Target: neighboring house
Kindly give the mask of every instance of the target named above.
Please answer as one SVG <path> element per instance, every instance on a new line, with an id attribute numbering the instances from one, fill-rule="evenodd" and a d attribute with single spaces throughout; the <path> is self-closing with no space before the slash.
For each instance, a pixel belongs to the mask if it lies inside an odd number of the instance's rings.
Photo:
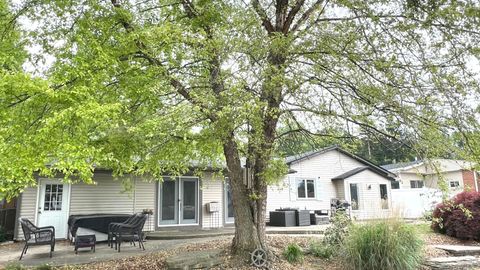
<path id="1" fill-rule="evenodd" d="M 416 189 L 425 187 L 428 188 L 439 189 L 443 182 L 452 194 L 465 190 L 470 190 L 479 191 L 479 182 L 478 172 L 474 174 L 474 164 L 463 160 L 437 159 L 433 159 L 431 160 L 420 160 L 411 162 L 390 164 L 382 166 L 384 168 L 398 175 L 397 181 L 392 188 L 397 189 Z"/>
<path id="2" fill-rule="evenodd" d="M 352 215 L 358 219 L 373 219 L 387 217 L 391 215 L 391 183 L 395 177 L 391 172 L 365 159 L 350 153 L 336 146 L 333 146 L 296 156 L 288 157 L 286 161 L 292 173 L 284 177 L 278 186 L 269 186 L 267 201 L 267 212 L 282 208 L 295 208 L 313 210 L 330 210 L 331 199 L 341 199 L 352 203 Z"/>
<path id="3" fill-rule="evenodd" d="M 153 215 L 146 223 L 144 229 L 149 231 L 160 230 L 197 229 L 217 227 L 221 227 L 233 222 L 233 217 L 231 197 L 223 180 L 213 177 L 213 172 L 205 172 L 203 177 L 191 176 L 183 176 L 172 182 L 170 177 L 164 177 L 165 181 L 159 182 L 147 177 L 131 176 L 131 180 L 125 185 L 121 179 L 115 180 L 110 170 L 95 170 L 93 178 L 97 185 L 90 185 L 82 183 L 68 184 L 61 182 L 61 179 L 38 179 L 38 186 L 25 189 L 18 199 L 17 208 L 17 217 L 26 217 L 39 226 L 53 225 L 56 229 L 56 237 L 61 238 L 67 238 L 67 220 L 70 215 L 102 213 L 117 214 L 127 214 L 139 212 L 145 209 L 153 209 Z M 218 212 L 209 212 L 206 205 L 211 202 L 217 202 Z M 19 240 L 23 239 L 22 231 L 17 221 L 15 233 L 15 239 Z M 125 186 L 129 186 L 129 191 L 125 191 Z"/>

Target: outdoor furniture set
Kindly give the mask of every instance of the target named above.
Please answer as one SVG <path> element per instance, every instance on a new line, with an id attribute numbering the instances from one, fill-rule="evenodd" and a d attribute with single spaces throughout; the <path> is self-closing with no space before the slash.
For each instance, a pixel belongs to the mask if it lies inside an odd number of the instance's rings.
<path id="1" fill-rule="evenodd" d="M 109 247 L 114 248 L 120 252 L 121 243 L 127 241 L 135 246 L 135 241 L 138 241 L 139 248 L 145 250 L 144 243 L 144 237 L 143 228 L 148 216 L 144 213 L 138 213 L 128 216 L 120 215 L 103 215 L 107 220 L 118 219 L 122 222 L 109 222 L 107 226 L 107 231 L 108 237 L 107 242 Z M 52 257 L 55 245 L 55 229 L 53 226 L 41 227 L 36 226 L 26 218 L 20 218 L 19 221 L 22 227 L 25 240 L 25 244 L 20 257 L 20 261 L 27 252 L 29 246 L 44 245 L 50 245 L 50 257 Z M 94 253 L 97 240 L 96 235 L 92 233 L 88 234 L 77 234 L 77 227 L 73 220 L 83 220 L 84 223 L 88 222 L 86 216 L 79 217 L 69 218 L 69 229 L 70 233 L 75 240 L 73 242 L 75 254 L 77 254 L 79 248 L 90 248 Z M 98 226 L 99 231 L 103 231 L 102 227 L 97 225 L 103 222 L 94 223 Z M 99 219 L 99 215 L 91 215 L 95 219 Z"/>
<path id="2" fill-rule="evenodd" d="M 299 226 L 306 226 L 322 224 L 327 224 L 329 221 L 329 216 L 330 210 L 301 210 L 293 208 L 281 208 L 274 211 L 269 212 L 270 221 L 269 226 L 280 226 L 284 227 Z"/>

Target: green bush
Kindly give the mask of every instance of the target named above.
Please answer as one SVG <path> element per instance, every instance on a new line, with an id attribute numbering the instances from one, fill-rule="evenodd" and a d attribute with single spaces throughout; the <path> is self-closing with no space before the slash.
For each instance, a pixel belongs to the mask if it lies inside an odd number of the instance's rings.
<path id="1" fill-rule="evenodd" d="M 409 270 L 418 268 L 422 260 L 422 242 L 413 227 L 409 226 L 402 222 L 390 220 L 354 226 L 350 230 L 348 238 L 345 241 L 345 252 L 344 256 L 346 266 L 351 269 L 374 270 L 378 269 Z"/>
<path id="2" fill-rule="evenodd" d="M 326 259 L 328 259 L 332 257 L 334 255 L 335 251 L 334 247 L 331 245 L 320 242 L 316 241 L 318 242 L 314 242 L 310 243 L 310 245 L 309 250 L 311 255 L 312 254 L 314 256 Z"/>
<path id="3" fill-rule="evenodd" d="M 42 264 L 44 265 L 40 265 L 35 268 L 35 270 L 52 270 L 53 268 L 51 265 L 47 264 Z"/>
<path id="4" fill-rule="evenodd" d="M 283 254 L 288 262 L 293 263 L 299 262 L 303 261 L 303 251 L 301 247 L 294 243 L 293 244 L 289 244 L 285 249 Z"/>
<path id="5" fill-rule="evenodd" d="M 325 231 L 323 241 L 326 244 L 333 246 L 340 246 L 343 242 L 345 238 L 348 233 L 348 229 L 351 224 L 350 216 L 344 211 L 338 211 L 331 217 L 330 224 L 331 224 Z"/>

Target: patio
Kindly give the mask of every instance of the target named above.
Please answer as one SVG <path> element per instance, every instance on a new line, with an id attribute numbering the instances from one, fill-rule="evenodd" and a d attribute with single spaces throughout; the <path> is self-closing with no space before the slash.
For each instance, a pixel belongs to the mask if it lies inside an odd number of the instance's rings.
<path id="1" fill-rule="evenodd" d="M 91 252 L 89 248 L 84 249 L 80 249 L 76 256 L 73 246 L 67 241 L 58 241 L 52 258 L 48 258 L 49 246 L 44 246 L 32 247 L 27 253 L 21 261 L 18 261 L 21 251 L 23 247 L 23 243 L 21 242 L 0 246 L 0 269 L 10 263 L 19 263 L 26 266 L 36 266 L 46 264 L 57 266 L 62 265 L 80 264 L 111 260 L 139 255 L 144 255 L 174 248 L 187 244 L 202 243 L 223 237 L 207 237 L 203 238 L 186 240 L 185 239 L 167 240 L 148 240 L 145 244 L 146 248 L 145 252 L 137 247 L 130 246 L 127 242 L 120 253 L 108 247 L 106 242 L 99 243 L 97 244 L 95 253 Z"/>
<path id="2" fill-rule="evenodd" d="M 136 247 L 131 246 L 127 243 L 124 244 L 121 252 L 119 253 L 107 246 L 106 242 L 97 243 L 95 254 L 88 248 L 79 250 L 78 255 L 75 254 L 73 245 L 66 241 L 57 241 L 52 259 L 48 257 L 49 246 L 39 246 L 30 248 L 22 261 L 18 261 L 23 246 L 23 242 L 8 244 L 0 246 L 0 268 L 10 263 L 20 263 L 26 266 L 35 266 L 47 264 L 56 266 L 70 264 L 80 264 L 112 260 L 140 255 L 144 255 L 176 248 L 188 244 L 199 244 L 217 239 L 231 238 L 234 232 L 234 227 L 226 227 L 226 228 L 207 230 L 177 231 L 163 231 L 151 232 L 147 237 L 147 241 L 145 244 L 146 250 L 144 251 Z M 313 225 L 315 226 L 275 227 L 267 226 L 267 234 L 275 234 L 302 235 L 309 234 L 319 237 L 328 225 Z"/>

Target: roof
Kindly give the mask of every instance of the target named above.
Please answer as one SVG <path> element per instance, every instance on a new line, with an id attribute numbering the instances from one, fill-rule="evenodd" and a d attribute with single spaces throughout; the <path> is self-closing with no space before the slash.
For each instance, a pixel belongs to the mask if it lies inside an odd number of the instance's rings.
<path id="1" fill-rule="evenodd" d="M 463 170 L 470 170 L 475 167 L 476 163 L 464 160 L 446 159 L 441 159 L 437 158 L 435 159 L 424 159 L 410 162 L 406 162 L 390 164 L 381 166 L 385 169 L 390 170 L 394 172 L 405 172 L 413 168 L 416 168 L 420 166 L 425 165 L 423 168 L 423 173 L 429 174 L 441 172 L 449 172 Z M 417 171 L 412 173 L 418 173 Z"/>
<path id="2" fill-rule="evenodd" d="M 368 160 L 344 150 L 337 145 L 333 145 L 328 147 L 317 150 L 311 151 L 301 154 L 293 156 L 286 157 L 286 162 L 288 166 L 294 163 L 300 162 L 304 160 L 309 159 L 327 152 L 335 150 L 351 158 L 356 160 L 361 163 L 366 167 L 374 172 L 387 178 L 393 181 L 396 176 L 395 174 L 391 172 L 387 169 L 381 167 Z"/>
<path id="3" fill-rule="evenodd" d="M 417 161 L 407 162 L 394 163 L 392 164 L 382 165 L 381 167 L 388 170 L 404 168 L 409 167 L 423 163 L 423 160 L 415 160 Z"/>
<path id="4" fill-rule="evenodd" d="M 371 168 L 367 166 L 363 166 L 351 170 L 344 173 L 331 179 L 332 181 L 335 180 L 343 180 L 348 178 L 359 173 L 364 171 L 365 170 L 370 169 Z M 382 176 L 384 176 L 383 174 Z"/>

